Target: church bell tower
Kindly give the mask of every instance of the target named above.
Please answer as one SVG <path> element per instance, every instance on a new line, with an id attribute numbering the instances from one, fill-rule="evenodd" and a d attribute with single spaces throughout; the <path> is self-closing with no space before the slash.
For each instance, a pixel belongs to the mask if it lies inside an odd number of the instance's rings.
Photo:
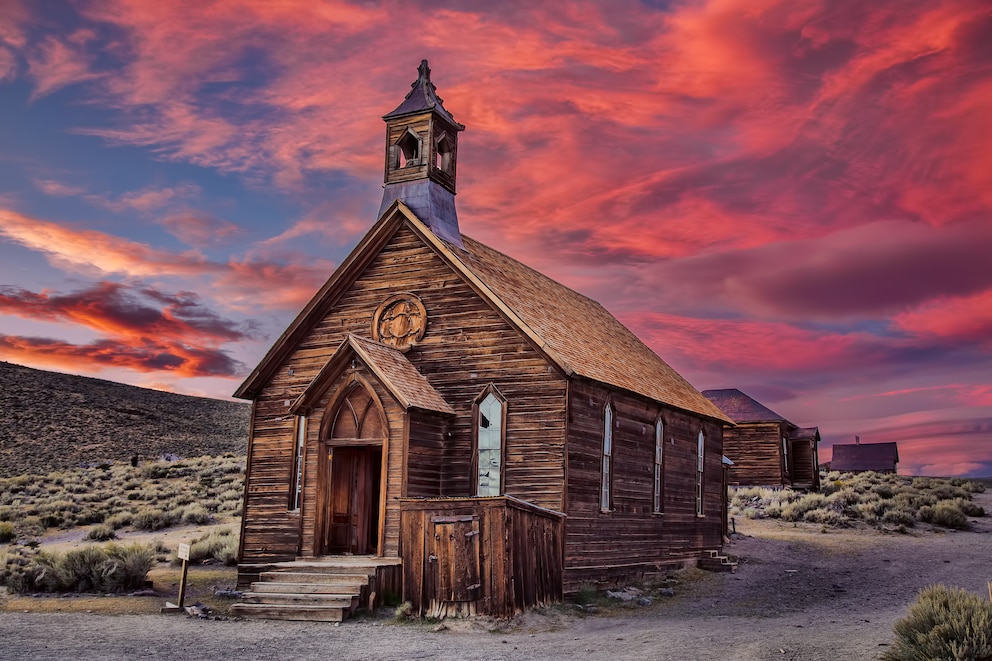
<path id="1" fill-rule="evenodd" d="M 462 248 L 455 207 L 457 150 L 458 133 L 464 129 L 444 107 L 430 78 L 430 69 L 426 60 L 422 60 L 418 70 L 418 78 L 401 104 L 391 112 L 383 116 L 386 126 L 386 140 L 384 192 L 379 212 L 380 217 L 394 200 L 402 200 L 439 238 Z"/>

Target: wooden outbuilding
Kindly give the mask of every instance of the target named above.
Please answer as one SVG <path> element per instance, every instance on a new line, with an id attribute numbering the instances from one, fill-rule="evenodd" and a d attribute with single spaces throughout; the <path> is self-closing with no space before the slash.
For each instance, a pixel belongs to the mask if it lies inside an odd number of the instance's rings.
<path id="1" fill-rule="evenodd" d="M 724 429 L 724 454 L 734 462 L 729 469 L 728 481 L 731 486 L 758 486 L 789 487 L 807 490 L 818 490 L 820 485 L 818 459 L 819 432 L 817 427 L 801 428 L 738 389 L 703 390 L 704 395 L 732 419 L 736 425 Z"/>
<path id="2" fill-rule="evenodd" d="M 359 601 L 374 603 L 390 591 L 412 603 L 416 614 L 486 613 L 503 616 L 531 606 L 553 603 L 585 583 L 612 584 L 697 559 L 721 546 L 723 428 L 733 422 L 599 304 L 460 232 L 454 201 L 459 133 L 463 130 L 438 98 L 425 60 L 406 99 L 386 120 L 385 186 L 378 220 L 266 354 L 235 395 L 253 402 L 239 563 L 239 583 L 249 591 L 237 612 L 272 617 L 325 620 L 319 609 L 332 602 L 345 613 Z M 358 589 L 340 576 L 367 576 Z M 306 585 L 324 585 L 322 594 L 308 594 Z"/>
<path id="3" fill-rule="evenodd" d="M 858 437 L 854 444 L 833 444 L 832 449 L 832 455 L 828 470 L 844 472 L 863 472 L 872 471 L 882 473 L 897 473 L 897 467 L 899 460 L 897 442 L 867 443 L 861 443 Z"/>

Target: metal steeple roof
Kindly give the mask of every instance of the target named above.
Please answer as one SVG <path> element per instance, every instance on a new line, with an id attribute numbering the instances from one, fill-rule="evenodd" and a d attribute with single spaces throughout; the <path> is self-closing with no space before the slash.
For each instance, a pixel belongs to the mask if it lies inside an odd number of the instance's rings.
<path id="1" fill-rule="evenodd" d="M 384 115 L 382 119 L 390 119 L 430 111 L 434 111 L 460 130 L 464 129 L 443 106 L 443 100 L 437 96 L 436 89 L 430 78 L 430 69 L 425 58 L 418 68 L 418 79 L 411 85 L 411 89 L 399 106 L 388 114 Z"/>

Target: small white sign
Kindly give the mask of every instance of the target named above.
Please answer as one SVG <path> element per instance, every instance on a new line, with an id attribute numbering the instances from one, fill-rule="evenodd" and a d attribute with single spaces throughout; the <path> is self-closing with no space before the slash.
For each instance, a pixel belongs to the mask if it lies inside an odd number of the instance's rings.
<path id="1" fill-rule="evenodd" d="M 190 551 L 191 547 L 190 544 L 184 543 L 179 543 L 177 555 L 179 559 L 188 561 L 190 557 Z"/>

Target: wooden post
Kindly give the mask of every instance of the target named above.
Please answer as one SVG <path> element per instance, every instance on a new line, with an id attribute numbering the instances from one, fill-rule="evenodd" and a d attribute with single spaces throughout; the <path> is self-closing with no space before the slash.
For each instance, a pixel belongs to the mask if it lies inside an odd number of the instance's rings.
<path id="1" fill-rule="evenodd" d="M 990 602 L 992 602 L 992 581 L 990 581 L 988 582 L 988 586 Z"/>
<path id="2" fill-rule="evenodd" d="M 188 563 L 190 556 L 190 544 L 186 543 L 180 543 L 177 552 L 177 556 L 182 562 L 182 570 L 179 589 L 178 600 L 178 605 L 167 602 L 165 606 L 161 610 L 162 613 L 177 613 L 184 612 L 184 601 L 186 589 L 188 569 Z"/>

